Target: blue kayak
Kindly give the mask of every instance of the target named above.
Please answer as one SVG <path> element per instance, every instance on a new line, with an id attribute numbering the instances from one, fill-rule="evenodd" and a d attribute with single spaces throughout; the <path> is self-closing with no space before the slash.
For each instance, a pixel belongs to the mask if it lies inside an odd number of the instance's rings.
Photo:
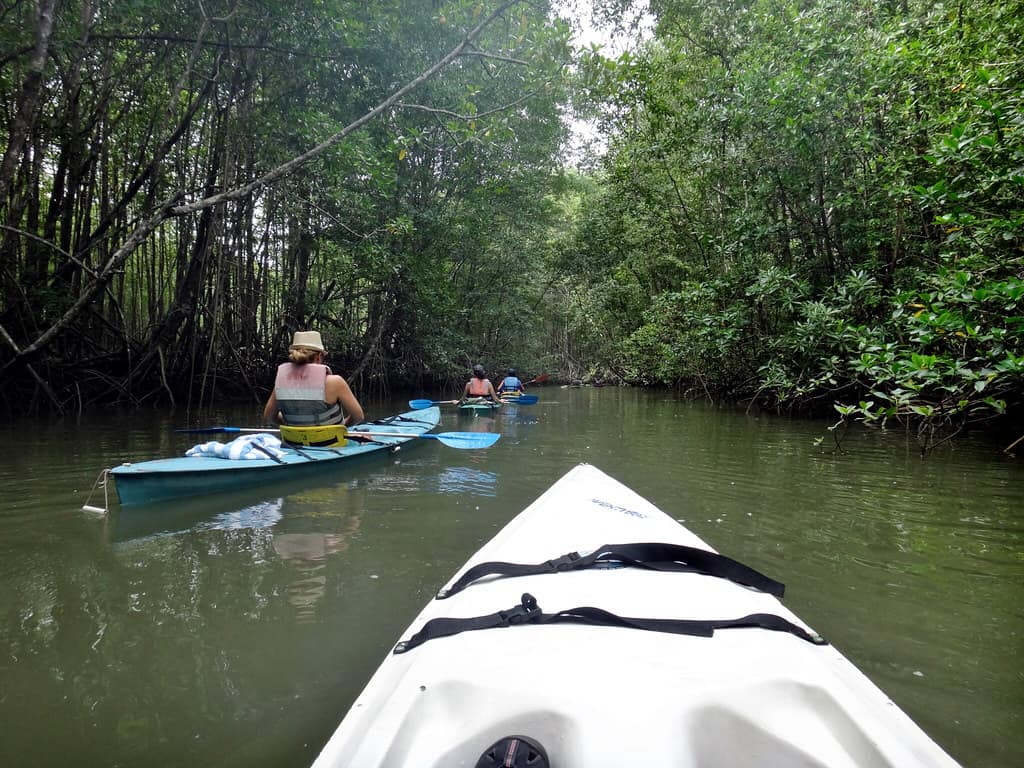
<path id="1" fill-rule="evenodd" d="M 110 470 L 121 505 L 133 505 L 249 488 L 273 482 L 323 475 L 326 470 L 332 472 L 373 456 L 381 457 L 397 450 L 406 443 L 433 430 L 440 421 L 440 408 L 431 407 L 360 425 L 349 429 L 350 436 L 361 431 L 373 432 L 373 437 L 365 441 L 349 439 L 344 447 L 291 447 L 286 444 L 273 457 L 241 459 L 223 458 L 216 456 L 184 456 L 123 464 Z"/>

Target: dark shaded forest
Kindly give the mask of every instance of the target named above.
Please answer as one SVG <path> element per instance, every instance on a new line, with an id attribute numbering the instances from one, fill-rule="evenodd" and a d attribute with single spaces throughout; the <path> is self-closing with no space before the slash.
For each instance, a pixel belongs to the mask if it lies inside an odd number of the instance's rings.
<path id="1" fill-rule="evenodd" d="M 6 143 L 0 179 L 2 277 L 0 365 L 4 408 L 66 412 L 104 403 L 201 405 L 215 398 L 260 397 L 295 329 L 319 328 L 330 346 L 331 362 L 365 391 L 460 376 L 475 361 L 505 353 L 521 310 L 542 300 L 538 247 L 545 238 L 549 194 L 564 130 L 557 105 L 563 100 L 568 28 L 549 19 L 547 6 L 511 1 L 491 4 L 320 2 L 39 2 L 5 3 L 0 34 L 0 111 Z"/>

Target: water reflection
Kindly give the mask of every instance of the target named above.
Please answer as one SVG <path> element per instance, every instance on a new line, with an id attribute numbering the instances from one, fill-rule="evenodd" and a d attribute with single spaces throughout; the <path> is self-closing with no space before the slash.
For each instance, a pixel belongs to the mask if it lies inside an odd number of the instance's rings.
<path id="1" fill-rule="evenodd" d="M 492 432 L 499 431 L 496 426 L 498 421 L 495 416 L 474 412 L 472 416 L 464 417 L 460 418 L 460 431 L 471 432 Z"/>
<path id="2" fill-rule="evenodd" d="M 196 525 L 193 530 L 197 531 L 212 530 L 233 530 L 267 528 L 272 526 L 284 517 L 282 511 L 284 503 L 284 498 L 279 498 L 264 502 L 234 511 L 221 513 L 209 521 Z"/>
<path id="3" fill-rule="evenodd" d="M 540 420 L 535 406 L 513 406 L 509 409 L 504 409 L 494 428 L 502 433 L 502 439 L 508 444 L 518 445 L 524 442 L 533 430 L 532 428 L 539 423 Z"/>
<path id="4" fill-rule="evenodd" d="M 289 497 L 279 497 L 223 511 L 224 499 L 217 499 L 122 509 L 116 515 L 113 538 L 125 552 L 146 550 L 149 540 L 176 539 L 180 549 L 187 549 L 193 540 L 206 540 L 208 550 L 227 556 L 233 551 L 251 551 L 259 563 L 277 561 L 288 564 L 296 573 L 292 579 L 277 577 L 284 584 L 288 602 L 294 609 L 299 623 L 316 620 L 316 607 L 323 597 L 327 583 L 324 561 L 327 556 L 344 552 L 349 549 L 351 537 L 358 532 L 362 518 L 360 513 L 349 508 L 343 514 L 339 512 L 339 496 L 345 486 L 317 488 Z M 322 527 L 327 530 L 309 530 Z"/>
<path id="5" fill-rule="evenodd" d="M 436 466 L 436 462 L 424 459 L 414 462 L 405 461 L 405 468 L 413 471 L 399 473 L 385 470 L 369 473 L 364 477 L 353 481 L 352 488 L 364 491 L 383 493 L 412 494 L 417 493 L 462 494 L 493 497 L 497 494 L 498 476 L 495 472 L 464 465 L 452 466 Z M 468 462 L 480 461 L 480 451 L 459 451 L 458 456 Z"/>
<path id="6" fill-rule="evenodd" d="M 496 473 L 463 466 L 445 468 L 436 478 L 438 493 L 458 495 L 465 494 L 489 497 L 495 497 L 498 479 Z"/>
<path id="7" fill-rule="evenodd" d="M 272 543 L 274 551 L 283 561 L 287 561 L 297 571 L 298 577 L 287 586 L 288 601 L 296 610 L 296 620 L 302 623 L 313 623 L 317 617 L 316 605 L 324 598 L 328 582 L 325 560 L 328 556 L 345 552 L 349 549 L 351 537 L 359 531 L 361 516 L 353 515 L 348 517 L 343 530 L 328 533 L 308 532 L 280 533 L 274 536 Z"/>
<path id="8" fill-rule="evenodd" d="M 505 404 L 501 409 L 491 412 L 474 412 L 470 415 L 460 415 L 458 426 L 459 431 L 479 433 L 488 433 L 495 432 L 501 434 L 501 440 L 504 445 L 519 445 L 524 441 L 533 426 L 537 425 L 540 420 L 536 406 L 521 406 L 513 404 Z"/>
<path id="9" fill-rule="evenodd" d="M 406 460 L 400 462 L 404 471 L 395 471 L 394 467 L 400 463 L 396 461 L 391 467 L 373 470 L 365 470 L 351 481 L 352 490 L 387 493 L 401 493 L 416 492 L 421 482 L 421 475 L 430 465 L 429 460 L 421 459 Z"/>
<path id="10" fill-rule="evenodd" d="M 29 423 L 0 425 L 6 464 L 0 464 L 0 483 L 8 503 L 0 508 L 0 679 L 1 765 L 82 765 L 307 766 L 394 640 L 420 608 L 475 550 L 576 462 L 590 461 L 647 497 L 722 551 L 787 582 L 788 605 L 831 640 L 965 765 L 1007 768 L 1024 765 L 1024 700 L 1018 668 L 1024 634 L 1024 468 L 981 443 L 962 442 L 923 461 L 901 434 L 865 430 L 845 437 L 842 457 L 814 447 L 828 425 L 676 401 L 668 395 L 619 389 L 548 389 L 538 404 L 470 420 L 446 410 L 441 431 L 499 431 L 504 438 L 488 450 L 460 450 L 423 440 L 387 460 L 355 466 L 349 474 L 143 508 L 117 509 L 103 519 L 80 512 L 99 467 L 185 450 L 172 416 L 105 413 L 93 423 L 46 429 Z M 249 424 L 250 409 L 210 421 Z"/>
<path id="11" fill-rule="evenodd" d="M 190 531 L 215 530 L 232 530 L 269 527 L 282 518 L 283 498 L 263 499 L 251 504 L 233 505 L 230 499 L 218 496 L 197 499 L 177 500 L 155 504 L 115 508 L 110 514 L 112 524 L 109 528 L 113 542 L 125 542 L 155 536 L 171 536 Z"/>

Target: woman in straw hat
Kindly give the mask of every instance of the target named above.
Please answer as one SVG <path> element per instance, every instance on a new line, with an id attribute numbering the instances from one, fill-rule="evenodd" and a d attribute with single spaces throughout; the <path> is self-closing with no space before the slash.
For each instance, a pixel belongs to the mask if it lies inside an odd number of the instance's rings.
<path id="1" fill-rule="evenodd" d="M 296 331 L 289 352 L 289 361 L 279 365 L 274 388 L 264 408 L 264 422 L 274 422 L 292 426 L 305 426 L 339 424 L 358 424 L 364 417 L 363 409 L 343 377 L 335 374 L 323 362 L 326 351 L 318 331 Z"/>

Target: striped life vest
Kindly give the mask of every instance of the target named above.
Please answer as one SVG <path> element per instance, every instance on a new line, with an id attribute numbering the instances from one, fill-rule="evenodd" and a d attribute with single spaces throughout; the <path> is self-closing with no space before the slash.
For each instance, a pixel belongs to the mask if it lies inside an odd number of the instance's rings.
<path id="1" fill-rule="evenodd" d="M 275 395 L 284 424 L 302 426 L 339 424 L 345 419 L 340 403 L 329 404 L 325 402 L 326 390 L 326 379 L 331 370 L 325 365 L 313 363 L 298 365 L 289 362 L 281 364 L 278 369 L 275 381 Z"/>

